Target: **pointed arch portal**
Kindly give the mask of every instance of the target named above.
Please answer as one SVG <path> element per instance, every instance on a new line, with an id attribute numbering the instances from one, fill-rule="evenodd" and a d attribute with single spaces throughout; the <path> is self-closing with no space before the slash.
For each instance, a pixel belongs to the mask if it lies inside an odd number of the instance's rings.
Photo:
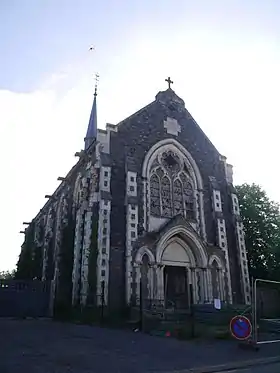
<path id="1" fill-rule="evenodd" d="M 136 282 L 138 278 L 138 298 L 140 294 L 140 281 L 142 284 L 142 291 L 145 298 L 156 299 L 164 303 L 166 307 L 187 308 L 190 306 L 191 290 L 194 303 L 211 303 L 215 297 L 225 301 L 225 281 L 224 283 L 225 270 L 223 262 L 218 255 L 209 256 L 205 247 L 194 231 L 182 225 L 170 229 L 165 233 L 161 237 L 153 251 L 146 247 L 141 247 L 138 251 L 135 258 Z"/>

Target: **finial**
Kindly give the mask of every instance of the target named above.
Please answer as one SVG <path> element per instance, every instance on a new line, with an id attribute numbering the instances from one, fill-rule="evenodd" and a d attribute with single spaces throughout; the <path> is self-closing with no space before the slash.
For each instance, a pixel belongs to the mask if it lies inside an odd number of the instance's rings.
<path id="1" fill-rule="evenodd" d="M 95 91 L 94 96 L 97 96 L 97 88 L 99 80 L 99 75 L 97 72 L 95 75 Z"/>
<path id="2" fill-rule="evenodd" d="M 168 83 L 168 89 L 172 88 L 171 87 L 171 84 L 175 83 L 170 79 L 172 78 L 168 77 L 168 78 L 164 80 Z"/>

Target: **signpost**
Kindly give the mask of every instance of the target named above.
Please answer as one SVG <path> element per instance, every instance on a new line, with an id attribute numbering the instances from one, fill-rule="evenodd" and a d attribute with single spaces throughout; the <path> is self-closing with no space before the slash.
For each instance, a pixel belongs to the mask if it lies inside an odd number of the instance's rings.
<path id="1" fill-rule="evenodd" d="M 230 330 L 233 337 L 238 340 L 241 341 L 247 340 L 251 335 L 252 333 L 252 325 L 250 321 L 247 317 L 243 316 L 236 316 L 231 319 L 230 324 Z"/>

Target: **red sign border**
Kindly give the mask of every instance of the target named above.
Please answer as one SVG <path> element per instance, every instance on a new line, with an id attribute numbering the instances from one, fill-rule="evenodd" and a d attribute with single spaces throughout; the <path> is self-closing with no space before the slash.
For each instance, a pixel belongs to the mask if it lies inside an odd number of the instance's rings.
<path id="1" fill-rule="evenodd" d="M 241 341 L 246 340 L 252 335 L 252 326 L 251 322 L 247 317 L 240 315 L 232 318 L 230 322 L 230 331 L 233 337 L 236 339 Z M 233 330 L 233 323 L 238 319 L 243 319 L 249 326 L 249 334 L 245 337 L 241 338 L 236 336 Z"/>

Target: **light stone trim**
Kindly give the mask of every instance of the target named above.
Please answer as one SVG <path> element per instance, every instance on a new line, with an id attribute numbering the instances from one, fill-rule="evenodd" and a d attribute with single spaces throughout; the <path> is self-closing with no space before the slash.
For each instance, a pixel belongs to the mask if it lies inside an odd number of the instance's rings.
<path id="1" fill-rule="evenodd" d="M 185 236 L 185 239 L 191 249 L 196 252 L 197 259 L 196 261 L 196 265 L 202 267 L 206 267 L 208 262 L 208 255 L 205 248 L 201 242 L 193 232 L 182 225 L 179 225 L 172 228 L 164 234 L 158 242 L 156 248 L 156 262 L 161 264 L 161 260 L 165 245 L 172 237 L 179 234 Z"/>
<path id="2" fill-rule="evenodd" d="M 52 302 L 53 304 L 56 291 L 58 281 L 59 277 L 59 266 L 60 258 L 59 254 L 61 249 L 61 243 L 62 233 L 64 209 L 64 199 L 66 198 L 64 193 L 63 192 L 60 198 L 57 210 L 56 219 L 56 225 L 55 234 L 56 232 L 55 240 L 53 256 L 54 264 L 54 272 L 52 284 L 53 285 L 52 298 L 53 296 Z"/>
<path id="3" fill-rule="evenodd" d="M 82 236 L 83 214 L 83 210 L 80 208 L 77 213 L 76 218 L 76 227 L 75 231 L 74 248 L 74 259 L 73 263 L 72 280 L 72 305 L 75 305 L 79 295 L 79 286 L 80 270 L 81 250 L 82 240 Z"/>
<path id="4" fill-rule="evenodd" d="M 79 207 L 80 198 L 81 180 L 81 173 L 78 173 L 75 183 L 73 195 L 73 209 Z"/>
<path id="5" fill-rule="evenodd" d="M 223 163 L 225 172 L 226 180 L 228 184 L 233 184 L 233 167 L 232 165 L 227 163 L 227 158 L 224 156 L 220 155 L 220 161 Z"/>
<path id="6" fill-rule="evenodd" d="M 46 273 L 48 261 L 49 251 L 48 253 L 49 240 L 51 240 L 53 236 L 53 225 L 52 208 L 50 208 L 46 219 L 46 224 L 44 237 L 43 256 L 42 275 L 42 280 L 45 281 L 46 279 Z"/>
<path id="7" fill-rule="evenodd" d="M 140 303 L 140 289 L 141 271 L 141 265 L 137 263 L 134 264 L 135 271 L 135 275 L 136 291 L 136 304 L 139 305 Z M 126 294 L 130 294 L 130 292 L 128 290 Z M 127 285 L 127 289 L 129 289 L 128 287 Z M 129 297 L 129 301 L 130 303 L 130 299 Z M 131 298 L 131 295 L 130 296 Z"/>
<path id="8" fill-rule="evenodd" d="M 207 303 L 212 303 L 213 301 L 213 292 L 212 281 L 212 277 L 210 268 L 206 268 L 205 275 L 206 286 L 207 292 Z"/>
<path id="9" fill-rule="evenodd" d="M 177 140 L 169 138 L 170 139 L 165 139 L 158 142 L 150 148 L 144 160 L 142 170 L 142 177 L 148 178 L 152 164 L 159 152 L 169 151 L 170 150 L 178 154 L 182 159 L 182 157 L 187 160 L 191 167 L 190 171 L 192 175 L 191 175 L 195 184 L 195 189 L 202 190 L 203 186 L 202 178 L 198 167 L 195 161 L 191 155 L 184 146 L 180 144 Z"/>
<path id="10" fill-rule="evenodd" d="M 221 194 L 219 190 L 214 189 L 213 192 L 213 207 L 215 212 L 222 212 L 222 205 Z"/>
<path id="11" fill-rule="evenodd" d="M 126 300 L 127 304 L 131 304 L 130 303 L 132 292 L 132 269 L 133 271 L 132 262 L 132 247 L 133 243 L 138 237 L 138 206 L 136 205 L 128 204 L 126 212 Z"/>
<path id="12" fill-rule="evenodd" d="M 237 195 L 234 193 L 231 194 L 232 198 L 233 214 L 237 216 L 240 216 L 240 211 L 238 199 Z"/>
<path id="13" fill-rule="evenodd" d="M 109 276 L 110 266 L 109 268 L 110 250 L 110 223 L 111 205 L 111 201 L 100 199 L 99 212 L 98 237 L 98 244 L 97 267 L 97 304 L 101 305 L 102 301 L 101 297 L 102 289 L 102 281 L 104 281 L 104 305 L 108 305 L 108 294 Z"/>
<path id="14" fill-rule="evenodd" d="M 171 139 L 165 139 L 160 141 L 150 148 L 144 160 L 142 168 L 144 204 L 143 202 L 144 228 L 147 232 L 151 230 L 150 226 L 155 225 L 150 223 L 151 217 L 149 212 L 150 198 L 150 170 L 153 163 L 159 153 L 170 150 L 176 153 L 180 158 L 185 160 L 189 164 L 190 168 L 191 177 L 194 183 L 194 192 L 196 197 L 196 216 L 201 237 L 205 242 L 207 241 L 204 208 L 203 185 L 202 178 L 198 167 L 191 155 L 177 140 L 169 138 Z M 161 220 L 156 225 L 161 226 Z"/>
<path id="15" fill-rule="evenodd" d="M 246 250 L 245 239 L 243 223 L 241 222 L 237 222 L 236 227 L 237 240 L 238 244 L 239 254 L 239 260 L 241 271 L 241 275 L 242 287 L 245 304 L 250 304 L 251 302 L 251 295 L 250 284 L 248 266 L 247 254 Z"/>
<path id="16" fill-rule="evenodd" d="M 198 207 L 199 205 L 199 213 L 200 213 L 199 217 L 200 229 L 200 234 L 205 243 L 206 242 L 207 242 L 206 226 L 205 221 L 204 202 L 204 194 L 202 190 L 199 190 L 198 193 L 199 197 L 198 201 L 199 201 Z"/>
<path id="17" fill-rule="evenodd" d="M 194 304 L 197 304 L 199 299 L 198 288 L 197 277 L 196 273 L 196 268 L 192 268 L 194 267 L 190 268 L 191 284 L 192 282 L 193 298 Z"/>
<path id="18" fill-rule="evenodd" d="M 111 167 L 109 167 L 101 166 L 100 171 L 100 181 L 99 190 L 102 191 L 110 192 L 111 171 Z"/>
<path id="19" fill-rule="evenodd" d="M 98 141 L 100 145 L 100 149 L 103 153 L 110 154 L 110 131 L 107 130 L 107 127 L 105 133 L 104 130 L 99 130 L 98 128 L 97 135 L 97 141 Z"/>
<path id="20" fill-rule="evenodd" d="M 218 243 L 224 254 L 226 263 L 226 271 L 225 276 L 227 280 L 227 286 L 229 304 L 230 303 L 232 304 L 233 299 L 232 298 L 232 289 L 230 271 L 228 248 L 227 238 L 226 229 L 225 219 L 221 218 L 217 218 L 218 236 Z"/>
<path id="21" fill-rule="evenodd" d="M 208 303 L 209 301 L 209 291 L 208 287 L 207 272 L 207 268 L 201 268 L 201 281 L 202 287 L 204 291 L 201 292 L 201 303 Z"/>
<path id="22" fill-rule="evenodd" d="M 92 211 L 87 211 L 85 215 L 85 221 L 83 246 L 82 251 L 81 258 L 81 283 L 80 302 L 84 307 L 86 304 L 88 292 L 88 276 L 90 248 L 90 244 L 92 228 L 92 215 L 93 215 Z"/>
<path id="23" fill-rule="evenodd" d="M 164 291 L 164 270 L 165 266 L 163 265 L 155 264 L 157 265 L 154 265 L 156 288 L 156 292 L 155 290 L 156 295 L 156 299 L 160 300 L 164 300 L 165 296 Z"/>
<path id="24" fill-rule="evenodd" d="M 127 171 L 126 180 L 126 192 L 127 196 L 131 196 L 136 197 L 137 195 L 137 172 Z"/>
<path id="25" fill-rule="evenodd" d="M 143 227 L 146 232 L 148 229 L 148 222 L 149 206 L 148 201 L 150 201 L 150 197 L 149 192 L 148 183 L 147 179 L 143 179 L 142 183 L 143 193 Z"/>
<path id="26" fill-rule="evenodd" d="M 112 131 L 110 132 L 118 132 L 118 125 L 112 124 L 110 123 L 106 123 L 106 131 L 108 132 Z"/>
<path id="27" fill-rule="evenodd" d="M 165 128 L 167 133 L 175 136 L 179 136 L 178 135 L 181 131 L 181 127 L 176 119 L 168 117 L 167 118 L 163 123 L 164 123 L 164 128 Z"/>

